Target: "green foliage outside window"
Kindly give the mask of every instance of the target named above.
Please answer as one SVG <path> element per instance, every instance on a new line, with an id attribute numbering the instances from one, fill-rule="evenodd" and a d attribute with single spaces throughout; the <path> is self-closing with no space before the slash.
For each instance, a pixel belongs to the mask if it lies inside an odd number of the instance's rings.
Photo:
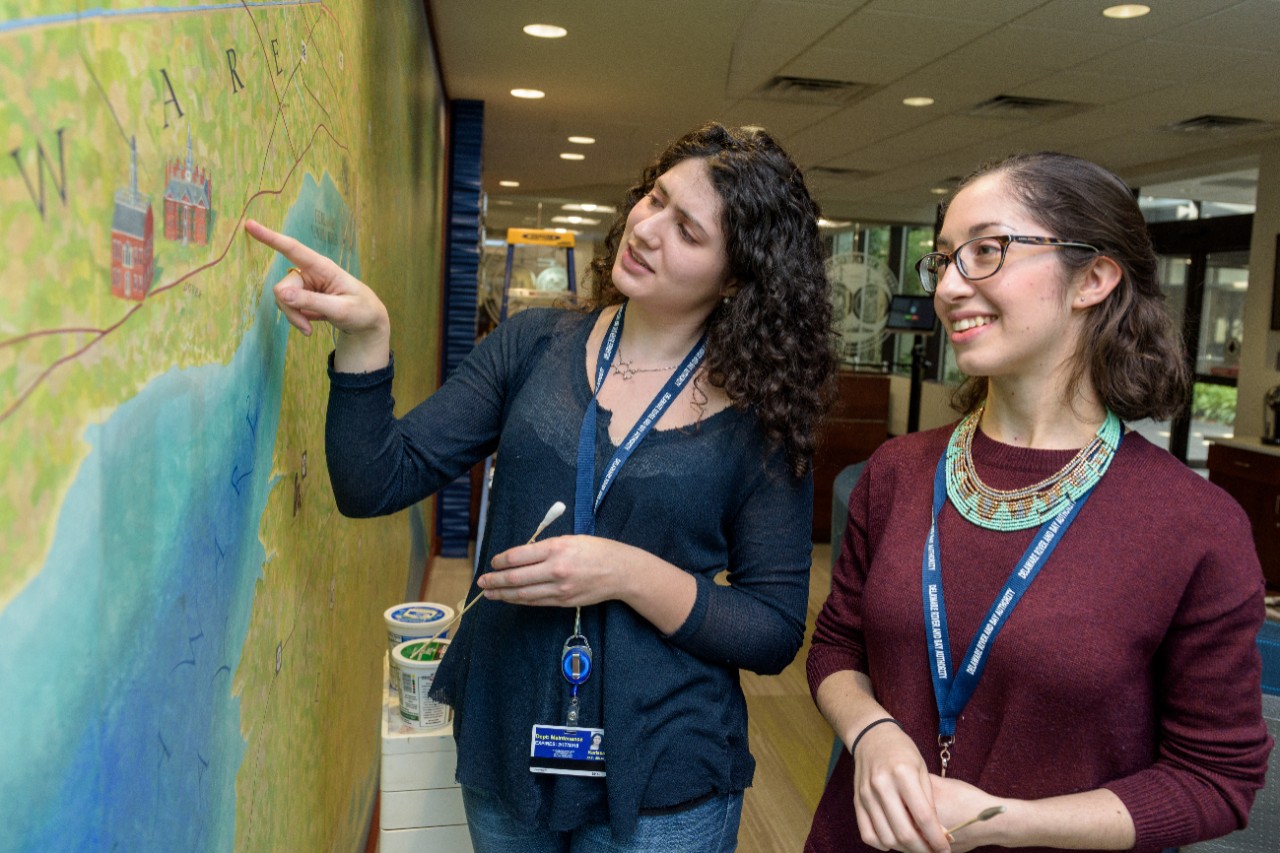
<path id="1" fill-rule="evenodd" d="M 1205 383 L 1196 383 L 1194 389 L 1192 419 L 1229 425 L 1234 423 L 1237 400 L 1237 387 Z"/>

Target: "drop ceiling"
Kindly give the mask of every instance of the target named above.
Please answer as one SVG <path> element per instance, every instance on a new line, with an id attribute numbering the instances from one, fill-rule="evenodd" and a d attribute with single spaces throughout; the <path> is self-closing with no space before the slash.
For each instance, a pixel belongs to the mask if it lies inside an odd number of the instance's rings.
<path id="1" fill-rule="evenodd" d="M 1252 176 L 1259 148 L 1280 138 L 1280 1 L 1261 0 L 1147 0 L 1153 12 L 1139 19 L 1109 20 L 1100 13 L 1110 3 L 1082 0 L 452 0 L 427 0 L 447 97 L 485 102 L 483 186 L 490 195 L 489 228 L 539 224 L 547 228 L 563 203 L 617 204 L 642 165 L 672 138 L 708 119 L 768 127 L 797 159 L 828 218 L 868 222 L 930 222 L 938 196 L 931 190 L 950 184 L 984 159 L 1017 150 L 1056 149 L 1097 160 L 1136 186 L 1184 187 L 1205 176 Z M 569 31 L 563 39 L 537 39 L 521 32 L 530 23 L 556 23 Z M 509 95 L 515 87 L 543 89 L 547 97 L 529 102 Z M 902 100 L 917 95 L 935 99 L 930 107 L 907 107 Z M 571 134 L 596 138 L 593 145 L 572 145 Z M 561 160 L 564 151 L 584 153 L 582 161 Z M 519 181 L 519 189 L 501 188 L 499 180 Z"/>

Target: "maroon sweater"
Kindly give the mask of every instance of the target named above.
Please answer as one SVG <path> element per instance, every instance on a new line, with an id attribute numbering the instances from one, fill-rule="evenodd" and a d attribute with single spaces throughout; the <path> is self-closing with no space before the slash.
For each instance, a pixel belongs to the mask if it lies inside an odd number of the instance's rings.
<path id="1" fill-rule="evenodd" d="M 971 783 L 997 797 L 1033 799 L 1106 787 L 1122 799 L 1136 824 L 1136 850 L 1158 850 L 1221 835 L 1244 825 L 1257 789 L 1262 785 L 1271 744 L 1261 713 L 1260 658 L 1253 641 L 1264 618 L 1264 584 L 1246 516 L 1232 498 L 1135 433 L 1126 434 L 1111 466 L 989 649 L 986 670 L 958 722 L 949 775 Z M 828 599 L 817 620 L 807 667 L 811 691 L 834 671 L 853 670 L 869 674 L 879 702 L 905 727 L 934 773 L 938 773 L 937 725 L 921 594 L 921 560 L 931 512 L 933 472 L 953 428 L 949 427 L 894 439 L 874 453 L 851 496 L 849 518 Z M 939 519 L 942 576 L 954 666 L 1037 529 L 1005 533 L 980 528 L 964 520 L 948 501 Z M 978 430 L 972 451 L 983 481 L 1000 489 L 1029 485 L 1060 469 L 1074 452 L 1031 450 L 996 443 Z M 852 758 L 843 751 L 818 806 L 806 851 L 863 851 L 852 807 Z"/>

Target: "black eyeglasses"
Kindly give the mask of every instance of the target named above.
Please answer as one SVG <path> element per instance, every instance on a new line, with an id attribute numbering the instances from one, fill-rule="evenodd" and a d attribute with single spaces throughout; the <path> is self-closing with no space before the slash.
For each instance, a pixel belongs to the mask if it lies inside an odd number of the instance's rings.
<path id="1" fill-rule="evenodd" d="M 1096 253 L 1101 252 L 1098 248 L 1089 244 L 1049 237 L 1001 235 L 975 238 L 960 245 L 951 252 L 934 252 L 924 255 L 917 264 L 917 270 L 923 290 L 929 295 L 935 292 L 948 264 L 954 261 L 958 272 L 968 281 L 979 281 L 993 276 L 1002 268 L 1009 245 L 1015 243 L 1062 248 L 1084 249 Z"/>

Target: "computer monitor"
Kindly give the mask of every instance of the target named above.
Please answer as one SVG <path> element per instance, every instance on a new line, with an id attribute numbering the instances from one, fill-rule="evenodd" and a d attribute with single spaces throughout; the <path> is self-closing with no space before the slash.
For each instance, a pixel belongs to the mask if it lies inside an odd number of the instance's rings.
<path id="1" fill-rule="evenodd" d="M 892 295 L 885 330 L 890 332 L 920 334 L 925 335 L 932 334 L 936 328 L 936 314 L 932 297 L 920 295 Z"/>

